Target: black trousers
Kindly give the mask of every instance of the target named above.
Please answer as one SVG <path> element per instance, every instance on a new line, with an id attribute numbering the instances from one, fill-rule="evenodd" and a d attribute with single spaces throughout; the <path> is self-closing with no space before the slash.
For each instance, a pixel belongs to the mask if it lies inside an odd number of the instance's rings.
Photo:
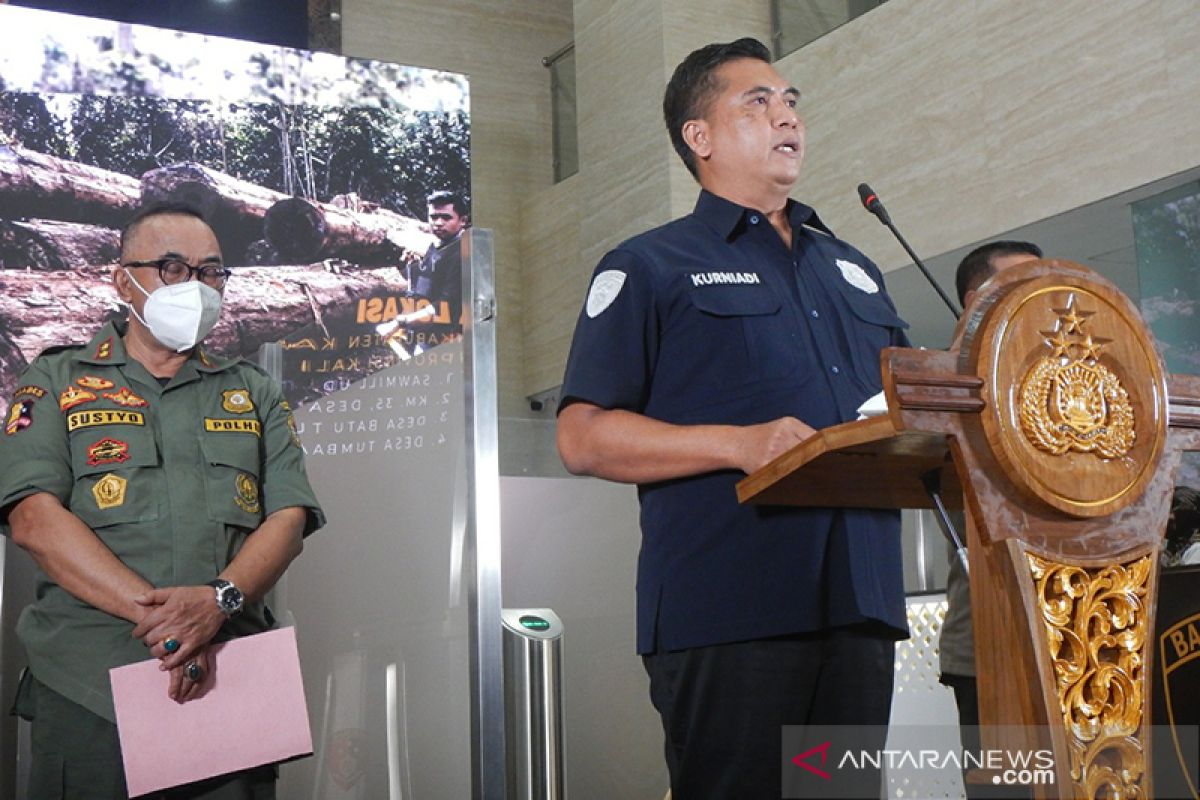
<path id="1" fill-rule="evenodd" d="M 662 719 L 673 800 L 778 800 L 783 794 L 782 727 L 786 725 L 879 726 L 878 741 L 854 741 L 855 749 L 877 750 L 884 747 L 892 696 L 894 672 L 894 634 L 882 625 L 864 624 L 814 633 L 710 646 L 644 656 L 644 663 L 650 678 L 651 699 Z M 868 796 L 880 797 L 879 771 L 864 770 L 858 775 Z"/>

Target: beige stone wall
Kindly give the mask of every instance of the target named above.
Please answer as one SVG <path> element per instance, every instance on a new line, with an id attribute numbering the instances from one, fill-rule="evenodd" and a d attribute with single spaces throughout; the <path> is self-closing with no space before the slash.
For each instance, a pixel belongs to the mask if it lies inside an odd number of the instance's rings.
<path id="1" fill-rule="evenodd" d="M 908 261 L 883 227 L 859 209 L 855 186 L 865 179 L 882 195 L 916 250 L 931 256 L 1200 165 L 1200 18 L 1193 3 L 1173 0 L 1058 0 L 893 0 L 788 56 L 777 67 L 803 90 L 802 111 L 809 129 L 807 162 L 795 196 L 816 206 L 830 225 L 890 270 Z M 523 397 L 559 383 L 571 333 L 592 268 L 605 251 L 625 238 L 690 210 L 697 187 L 672 152 L 661 124 L 661 91 L 677 60 L 699 44 L 746 35 L 769 38 L 768 0 L 573 0 L 408 2 L 344 0 L 345 52 L 472 73 L 476 223 L 496 229 L 500 303 L 501 410 L 507 414 L 525 413 Z M 556 187 L 551 181 L 549 84 L 539 58 L 571 39 L 573 11 L 578 79 L 580 174 Z"/>
<path id="2" fill-rule="evenodd" d="M 864 249 L 887 270 L 909 261 L 883 227 L 858 208 L 855 186 L 865 179 L 879 193 L 916 251 L 932 256 L 1200 165 L 1200 16 L 1194 3 L 1157 0 L 1035 2 L 1031 0 L 893 0 L 783 59 L 777 67 L 803 90 L 802 109 L 809 130 L 806 166 L 796 196 L 814 204 L 838 233 Z"/>
<path id="3" fill-rule="evenodd" d="M 499 312 L 498 323 L 500 413 L 520 413 L 525 392 L 522 319 L 525 307 L 519 238 L 521 201 L 552 185 L 551 117 L 549 75 L 540 60 L 571 40 L 572 12 L 570 0 L 342 0 L 343 54 L 464 73 L 470 77 L 471 90 L 473 223 L 495 231 L 496 276 Z"/>

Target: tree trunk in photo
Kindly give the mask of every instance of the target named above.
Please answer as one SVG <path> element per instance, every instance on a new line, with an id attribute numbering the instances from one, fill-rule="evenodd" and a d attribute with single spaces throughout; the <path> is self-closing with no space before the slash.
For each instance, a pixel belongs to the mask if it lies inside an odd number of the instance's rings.
<path id="1" fill-rule="evenodd" d="M 405 284 L 402 274 L 394 267 L 334 274 L 319 265 L 305 266 L 247 267 L 236 269 L 225 291 L 221 320 L 205 342 L 216 353 L 253 359 L 262 343 L 277 341 L 305 326 L 338 327 L 357 324 L 358 300 L 373 296 L 398 294 Z M 86 342 L 105 321 L 121 311 L 109 269 L 85 268 L 69 272 L 0 271 L 0 328 L 28 362 L 48 346 Z"/>
<path id="2" fill-rule="evenodd" d="M 58 158 L 20 147 L 0 145 L 0 218 L 43 218 L 121 227 L 139 205 L 142 190 L 137 179 L 118 173 Z"/>
<path id="3" fill-rule="evenodd" d="M 182 203 L 197 209 L 213 226 L 232 261 L 236 261 L 234 254 L 239 256 L 249 244 L 262 237 L 262 221 L 270 207 L 281 200 L 286 199 L 287 195 L 234 177 L 194 162 L 182 162 L 146 172 L 141 176 L 141 197 L 145 203 Z"/>
<path id="4" fill-rule="evenodd" d="M 120 232 L 113 228 L 75 223 L 36 219 L 20 222 L 0 219 L 0 269 L 71 270 L 83 266 L 103 266 L 118 262 L 120 254 Z"/>
<path id="5" fill-rule="evenodd" d="M 142 177 L 143 199 L 148 202 L 179 201 L 195 207 L 214 224 L 230 263 L 264 261 L 258 240 L 265 240 L 284 264 L 310 263 L 327 258 L 339 258 L 356 263 L 374 265 L 398 265 L 423 254 L 434 239 L 419 221 L 378 207 L 357 211 L 289 196 L 228 175 L 196 163 L 185 162 L 146 172 Z"/>
<path id="6" fill-rule="evenodd" d="M 356 263 L 399 265 L 422 256 L 435 239 L 418 221 L 384 209 L 357 211 L 331 204 L 320 204 L 299 198 L 287 198 L 273 205 L 268 211 L 264 225 L 265 240 L 286 260 L 297 262 L 313 261 L 322 258 L 339 258 Z"/>

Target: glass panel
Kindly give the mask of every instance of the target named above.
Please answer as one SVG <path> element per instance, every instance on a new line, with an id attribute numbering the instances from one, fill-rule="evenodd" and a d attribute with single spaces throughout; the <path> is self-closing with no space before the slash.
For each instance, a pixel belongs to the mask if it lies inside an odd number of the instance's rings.
<path id="1" fill-rule="evenodd" d="M 1200 182 L 1194 182 L 1131 204 L 1142 313 L 1154 334 L 1168 370 L 1173 373 L 1200 374 L 1200 325 L 1197 321 L 1197 311 L 1200 307 Z M 1176 484 L 1200 491 L 1200 452 L 1185 452 Z M 1169 529 L 1168 543 L 1169 556 L 1179 555 L 1191 542 L 1191 532 Z"/>
<path id="2" fill-rule="evenodd" d="M 578 153 L 576 111 L 575 55 L 572 47 L 550 64 L 551 76 L 554 153 L 554 180 L 558 182 L 578 172 Z"/>
<path id="3" fill-rule="evenodd" d="M 464 529 L 454 525 L 456 489 L 463 480 L 462 343 L 454 340 L 355 382 L 349 388 L 305 403 L 296 409 L 297 427 L 309 454 L 308 473 L 329 517 L 329 525 L 307 542 L 305 553 L 289 568 L 280 603 L 295 620 L 318 756 L 284 768 L 280 796 L 324 798 L 382 798 L 397 784 L 404 797 L 470 797 L 470 731 L 467 592 L 463 575 Z"/>
<path id="4" fill-rule="evenodd" d="M 781 58 L 847 22 L 882 4 L 886 0 L 773 0 L 773 38 L 776 58 Z"/>

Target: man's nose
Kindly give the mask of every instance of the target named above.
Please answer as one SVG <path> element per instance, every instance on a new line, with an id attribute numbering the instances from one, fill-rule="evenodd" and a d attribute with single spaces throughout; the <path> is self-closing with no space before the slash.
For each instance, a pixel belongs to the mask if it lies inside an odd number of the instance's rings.
<path id="1" fill-rule="evenodd" d="M 800 123 L 800 118 L 795 108 L 784 101 L 779 101 L 778 108 L 775 117 L 776 124 L 785 127 L 798 127 Z"/>

